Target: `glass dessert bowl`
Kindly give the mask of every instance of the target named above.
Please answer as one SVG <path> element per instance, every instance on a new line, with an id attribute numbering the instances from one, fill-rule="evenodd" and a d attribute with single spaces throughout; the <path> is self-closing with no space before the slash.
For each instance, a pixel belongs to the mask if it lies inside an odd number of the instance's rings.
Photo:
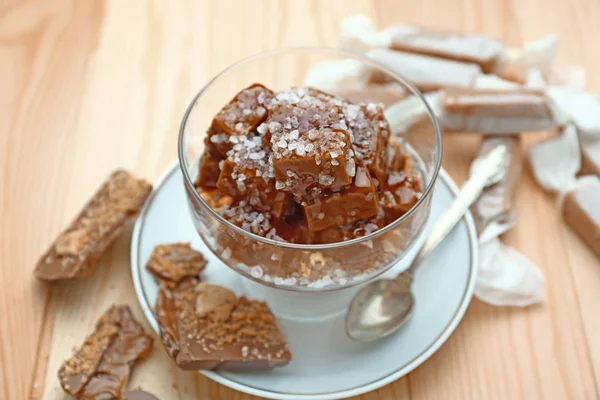
<path id="1" fill-rule="evenodd" d="M 196 229 L 206 244 L 222 262 L 245 277 L 267 286 L 296 291 L 326 291 L 356 285 L 383 273 L 406 255 L 423 231 L 430 213 L 433 189 L 441 163 L 441 135 L 432 111 L 416 88 L 384 67 L 360 55 L 330 48 L 291 48 L 271 51 L 244 59 L 227 68 L 215 77 L 194 97 L 183 118 L 178 143 L 179 159 L 192 218 Z"/>

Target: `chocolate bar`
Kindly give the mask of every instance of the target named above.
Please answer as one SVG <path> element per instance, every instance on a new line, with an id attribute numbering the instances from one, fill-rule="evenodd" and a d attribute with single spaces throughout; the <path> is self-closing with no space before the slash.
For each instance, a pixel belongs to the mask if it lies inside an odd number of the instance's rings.
<path id="1" fill-rule="evenodd" d="M 501 67 L 505 48 L 502 42 L 496 39 L 482 35 L 462 33 L 426 28 L 403 24 L 388 27 L 385 31 L 390 37 L 389 47 L 394 50 L 410 53 L 415 53 L 429 56 L 442 58 L 479 65 L 482 71 L 486 73 L 497 73 Z"/>
<path id="2" fill-rule="evenodd" d="M 481 143 L 477 159 L 484 157 L 491 151 L 498 146 L 504 146 L 506 150 L 503 167 L 503 178 L 497 183 L 484 189 L 480 197 L 471 207 L 471 211 L 473 215 L 478 234 L 481 235 L 488 226 L 493 223 L 499 225 L 507 227 L 513 223 L 515 216 L 515 205 L 514 203 L 516 191 L 520 181 L 522 170 L 522 157 L 520 145 L 520 140 L 517 135 L 511 136 L 486 136 Z M 473 169 L 477 165 L 475 160 Z"/>
<path id="3" fill-rule="evenodd" d="M 512 134 L 516 132 L 522 132 L 544 130 L 554 128 L 563 123 L 563 115 L 556 107 L 551 99 L 542 92 L 528 89 L 517 90 L 487 89 L 483 90 L 469 89 L 445 89 L 442 96 L 440 121 L 445 131 L 450 132 L 479 132 L 491 134 Z"/>
<path id="4" fill-rule="evenodd" d="M 480 67 L 475 64 L 455 61 L 385 49 L 375 49 L 368 52 L 367 56 L 373 60 L 383 65 L 415 85 L 420 91 L 425 92 L 438 90 L 448 87 L 457 87 L 461 88 L 472 87 L 481 71 Z M 380 75 L 374 73 L 372 79 L 374 81 L 386 80 Z"/>
<path id="5" fill-rule="evenodd" d="M 563 203 L 562 210 L 564 220 L 570 227 L 590 248 L 600 258 L 600 209 L 598 206 L 598 199 L 600 199 L 600 178 L 597 176 L 589 176 L 580 179 L 577 183 L 574 189 L 569 192 L 566 196 Z"/>
<path id="6" fill-rule="evenodd" d="M 190 243 L 175 243 L 155 246 L 146 267 L 159 281 L 163 280 L 177 283 L 186 278 L 191 277 L 197 277 L 207 264 L 207 261 L 201 253 L 192 249 Z"/>
<path id="7" fill-rule="evenodd" d="M 61 233 L 50 248 L 38 261 L 35 271 L 35 276 L 41 280 L 52 281 L 61 281 L 79 279 L 87 275 L 96 262 L 123 230 L 126 222 L 139 212 L 152 190 L 152 186 L 144 180 L 135 178 L 129 173 L 123 170 L 118 170 L 110 176 L 84 207 L 82 211 L 66 230 Z"/>
<path id="8" fill-rule="evenodd" d="M 155 306 L 161 339 L 168 353 L 174 360 L 177 366 L 184 370 L 214 369 L 225 370 L 263 370 L 287 364 L 291 358 L 291 354 L 277 325 L 275 318 L 265 303 L 243 297 L 239 298 L 229 289 L 190 278 L 183 281 L 176 287 L 161 286 Z"/>
<path id="9" fill-rule="evenodd" d="M 87 337 L 82 347 L 68 360 L 61 366 L 58 375 L 62 389 L 73 397 L 85 399 L 122 399 L 132 369 L 135 363 L 149 354 L 153 341 L 152 337 L 146 334 L 140 324 L 134 319 L 128 306 L 122 305 L 112 307 L 104 313 L 96 325 L 95 331 Z"/>

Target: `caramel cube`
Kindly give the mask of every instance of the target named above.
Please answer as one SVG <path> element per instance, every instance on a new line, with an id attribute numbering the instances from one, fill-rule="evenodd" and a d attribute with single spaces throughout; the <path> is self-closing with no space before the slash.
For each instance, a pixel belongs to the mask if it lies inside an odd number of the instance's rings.
<path id="1" fill-rule="evenodd" d="M 271 113 L 264 126 L 259 128 L 259 133 L 267 128 L 271 136 L 270 142 L 273 153 L 273 164 L 278 189 L 291 192 L 298 197 L 304 196 L 308 187 L 317 183 L 322 186 L 335 190 L 351 183 L 356 171 L 356 164 L 354 152 L 352 148 L 352 139 L 346 123 L 341 101 L 316 90 L 303 88 L 278 92 L 272 104 Z"/>
<path id="2" fill-rule="evenodd" d="M 373 103 L 357 105 L 348 103 L 343 107 L 345 117 L 350 130 L 354 137 L 354 150 L 356 154 L 356 158 L 369 169 L 370 174 L 379 182 L 384 182 L 387 172 L 386 159 L 387 155 L 388 139 L 390 135 L 390 127 L 384 115 L 384 111 L 382 105 Z"/>
<path id="3" fill-rule="evenodd" d="M 218 189 L 221 193 L 232 197 L 234 201 L 244 200 L 251 206 L 260 211 L 269 212 L 277 218 L 285 217 L 293 208 L 293 200 L 289 193 L 276 190 L 273 168 L 269 163 L 270 149 L 263 149 L 261 140 L 258 136 L 251 139 L 241 136 L 239 140 L 230 151 L 228 157 L 224 160 L 217 184 Z"/>
<path id="4" fill-rule="evenodd" d="M 303 207 L 308 227 L 312 231 L 320 231 L 333 226 L 347 225 L 352 224 L 358 220 L 372 217 L 378 214 L 379 208 L 375 187 L 368 171 L 364 166 L 358 166 L 354 183 L 337 192 L 326 190 L 317 194 L 313 192 L 313 199 L 309 202 L 303 202 Z"/>
<path id="5" fill-rule="evenodd" d="M 209 152 L 204 152 L 200 158 L 198 175 L 194 185 L 197 189 L 206 190 L 211 190 L 216 188 L 221 168 L 220 167 L 220 162 L 221 160 L 214 155 Z"/>
<path id="6" fill-rule="evenodd" d="M 383 191 L 380 200 L 381 205 L 385 213 L 387 221 L 391 222 L 397 219 L 403 215 L 415 205 L 422 193 L 421 178 L 415 173 L 416 169 L 414 160 L 403 149 L 397 141 L 391 141 L 388 158 L 388 174 L 386 179 L 383 184 Z"/>
<path id="7" fill-rule="evenodd" d="M 208 131 L 205 143 L 208 150 L 214 154 L 219 155 L 223 158 L 227 156 L 227 151 L 232 148 L 234 144 L 231 140 L 231 136 L 240 136 L 244 135 L 249 136 L 251 132 L 257 128 L 267 117 L 267 110 L 268 104 L 271 100 L 273 95 L 272 91 L 260 84 L 254 84 L 249 87 L 241 91 L 226 105 L 221 110 L 214 118 Z"/>

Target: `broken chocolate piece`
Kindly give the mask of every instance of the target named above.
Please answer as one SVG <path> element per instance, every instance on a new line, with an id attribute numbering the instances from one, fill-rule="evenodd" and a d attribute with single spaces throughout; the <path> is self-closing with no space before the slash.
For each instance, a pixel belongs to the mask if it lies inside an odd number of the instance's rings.
<path id="1" fill-rule="evenodd" d="M 575 188 L 566 195 L 562 208 L 563 217 L 565 221 L 571 228 L 590 248 L 600 258 L 600 209 L 598 206 L 598 200 L 600 197 L 600 179 L 596 176 L 582 177 L 577 183 Z"/>
<path id="2" fill-rule="evenodd" d="M 265 303 L 243 297 L 236 298 L 226 289 L 213 284 L 201 283 L 195 278 L 183 280 L 176 288 L 161 286 L 155 307 L 160 328 L 161 340 L 179 368 L 186 370 L 211 369 L 230 370 L 262 370 L 285 365 L 291 360 L 291 355 L 276 322 L 275 318 Z"/>
<path id="3" fill-rule="evenodd" d="M 155 246 L 146 267 L 157 279 L 170 281 L 176 283 L 187 277 L 197 277 L 201 271 L 205 268 L 207 261 L 201 253 L 192 249 L 190 243 L 175 243 Z"/>
<path id="4" fill-rule="evenodd" d="M 384 49 L 375 49 L 368 52 L 367 56 L 375 61 L 380 63 L 395 73 L 405 78 L 416 86 L 421 92 L 433 91 L 448 87 L 456 87 L 465 88 L 473 86 L 477 76 L 481 73 L 481 69 L 476 64 L 453 61 L 439 58 Z M 374 73 L 373 80 L 377 81 L 381 80 L 381 77 Z"/>
<path id="5" fill-rule="evenodd" d="M 495 89 L 445 89 L 442 99 L 442 111 L 440 117 L 441 124 L 446 132 L 479 132 L 491 134 L 514 134 L 514 132 L 521 132 L 545 130 L 554 128 L 563 123 L 562 114 L 556 107 L 551 99 L 542 92 L 528 89 L 513 90 Z"/>
<path id="6" fill-rule="evenodd" d="M 136 361 L 146 357 L 150 352 L 153 340 L 151 336 L 147 335 L 140 324 L 134 319 L 128 306 L 122 305 L 112 307 L 104 313 L 96 325 L 95 331 L 87 338 L 83 346 L 68 360 L 63 364 L 58 373 L 60 384 L 67 393 L 80 399 L 117 399 L 121 398 L 129 377 L 131 369 Z"/>
<path id="7" fill-rule="evenodd" d="M 35 270 L 35 276 L 40 279 L 48 281 L 57 281 L 78 279 L 84 277 L 91 269 L 113 241 L 117 238 L 124 228 L 125 223 L 139 212 L 152 190 L 152 186 L 144 180 L 136 178 L 124 170 L 118 170 L 112 174 L 86 205 L 78 216 L 62 234 L 57 238 L 52 246 L 39 260 Z"/>

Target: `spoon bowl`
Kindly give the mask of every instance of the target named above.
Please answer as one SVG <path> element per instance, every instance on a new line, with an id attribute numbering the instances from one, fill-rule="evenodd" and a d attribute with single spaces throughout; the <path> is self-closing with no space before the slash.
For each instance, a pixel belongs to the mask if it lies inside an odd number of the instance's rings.
<path id="1" fill-rule="evenodd" d="M 380 279 L 372 282 L 363 287 L 355 296 L 348 312 L 349 318 L 346 319 L 346 333 L 355 340 L 369 342 L 389 335 L 409 320 L 415 309 L 415 300 L 410 288 L 395 279 Z M 405 283 L 410 285 L 410 281 Z"/>

